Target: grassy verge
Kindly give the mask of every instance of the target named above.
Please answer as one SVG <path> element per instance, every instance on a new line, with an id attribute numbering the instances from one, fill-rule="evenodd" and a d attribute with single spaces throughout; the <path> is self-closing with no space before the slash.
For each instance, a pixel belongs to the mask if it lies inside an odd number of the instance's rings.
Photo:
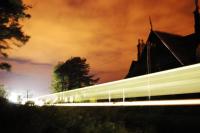
<path id="1" fill-rule="evenodd" d="M 11 104 L 4 102 L 0 102 L 0 132 L 5 133 L 11 132 L 14 133 L 182 133 L 184 132 L 191 133 L 200 127 L 200 106 L 194 106 L 164 107 L 34 107 L 22 106 Z"/>

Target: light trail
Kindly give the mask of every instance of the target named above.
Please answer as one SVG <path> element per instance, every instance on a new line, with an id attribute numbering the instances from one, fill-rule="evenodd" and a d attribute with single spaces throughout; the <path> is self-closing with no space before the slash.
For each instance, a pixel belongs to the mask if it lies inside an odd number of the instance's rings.
<path id="1" fill-rule="evenodd" d="M 168 100 L 152 101 L 143 101 L 127 102 L 115 102 L 117 103 L 111 102 L 107 102 L 103 103 L 105 102 L 93 103 L 69 103 L 57 104 L 53 104 L 49 106 L 76 106 L 85 107 L 83 106 L 87 107 L 94 106 L 100 107 L 103 106 L 101 107 L 108 106 L 106 107 L 113 106 L 185 106 L 200 105 L 200 99 L 191 99 L 189 100 Z"/>
<path id="2" fill-rule="evenodd" d="M 183 67 L 165 71 L 155 73 L 136 77 L 128 79 L 125 79 L 108 83 L 97 85 L 86 87 L 68 91 L 47 95 L 31 99 L 37 103 L 44 103 L 45 105 L 50 104 L 50 105 L 58 103 L 62 103 L 64 106 L 64 103 L 72 103 L 78 106 L 80 102 L 85 103 L 86 102 L 92 104 L 98 100 L 106 100 L 111 101 L 114 99 L 121 99 L 121 101 L 125 101 L 126 98 L 149 97 L 149 93 L 152 96 L 157 96 L 176 95 L 183 94 L 200 93 L 200 63 L 194 65 Z M 131 105 L 135 104 L 139 106 L 139 104 L 144 104 L 148 103 L 145 101 L 145 103 L 141 102 L 138 104 L 137 102 L 132 103 L 131 101 Z M 150 103 L 153 102 L 154 104 L 159 103 L 159 101 L 155 102 L 156 101 L 149 101 Z M 123 102 L 127 107 L 130 102 Z M 109 105 L 112 103 L 105 103 Z M 164 104 L 166 103 L 161 103 Z"/>

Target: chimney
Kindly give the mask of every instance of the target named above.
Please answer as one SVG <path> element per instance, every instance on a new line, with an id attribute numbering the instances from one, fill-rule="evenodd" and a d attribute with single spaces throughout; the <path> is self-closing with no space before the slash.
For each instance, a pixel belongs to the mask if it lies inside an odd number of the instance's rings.
<path id="1" fill-rule="evenodd" d="M 138 45 L 137 46 L 138 52 L 137 56 L 138 60 L 140 60 L 142 55 L 143 50 L 145 46 L 145 44 L 143 40 L 142 39 L 138 39 Z"/>
<path id="2" fill-rule="evenodd" d="M 196 7 L 194 13 L 195 29 L 195 34 L 200 34 L 200 15 L 199 11 L 198 0 L 195 0 L 195 5 Z"/>

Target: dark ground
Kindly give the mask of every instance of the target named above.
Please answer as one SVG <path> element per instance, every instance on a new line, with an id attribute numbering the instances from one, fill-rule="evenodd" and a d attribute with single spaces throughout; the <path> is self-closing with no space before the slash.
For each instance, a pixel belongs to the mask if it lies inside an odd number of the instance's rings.
<path id="1" fill-rule="evenodd" d="M 15 105 L 4 102 L 1 99 L 0 106 L 0 133 L 200 133 L 200 106 L 195 106 L 163 107 L 32 107 Z"/>

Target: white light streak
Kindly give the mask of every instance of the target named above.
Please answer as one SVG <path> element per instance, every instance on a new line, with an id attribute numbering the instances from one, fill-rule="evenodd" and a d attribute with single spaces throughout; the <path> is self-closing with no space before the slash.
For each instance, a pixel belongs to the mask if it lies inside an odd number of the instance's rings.
<path id="1" fill-rule="evenodd" d="M 168 100 L 152 101 L 143 101 L 127 102 L 110 102 L 88 103 L 71 103 L 55 104 L 50 105 L 52 106 L 87 106 L 85 107 L 94 106 L 185 106 L 196 105 L 200 105 L 200 99 L 191 99 L 187 100 Z"/>
<path id="2" fill-rule="evenodd" d="M 200 93 L 200 63 L 193 65 L 160 72 L 146 75 L 118 81 L 87 87 L 58 93 L 47 95 L 31 99 L 34 101 L 40 100 L 41 101 L 49 101 L 43 104 L 52 104 L 59 103 L 64 99 L 69 99 L 69 101 L 63 101 L 61 102 L 68 102 L 73 103 L 69 105 L 79 105 L 79 101 L 83 103 L 80 105 L 84 105 L 86 100 L 88 102 L 100 100 L 107 100 L 112 103 L 88 103 L 85 105 L 92 105 L 97 106 L 98 104 L 103 105 L 121 105 L 120 103 L 113 104 L 110 99 L 121 99 L 123 102 L 127 98 L 148 97 L 155 96 L 159 96 L 174 95 L 183 94 Z M 158 101 L 150 101 L 150 98 L 148 103 L 147 101 L 144 102 L 125 102 L 122 105 L 131 106 L 135 105 L 140 106 L 140 103 L 142 106 L 155 105 L 167 105 L 168 101 L 161 101 L 161 103 Z M 169 101 L 170 105 L 175 104 L 184 104 L 184 102 L 187 104 L 192 104 L 200 101 L 178 101 L 174 100 L 175 101 Z"/>

